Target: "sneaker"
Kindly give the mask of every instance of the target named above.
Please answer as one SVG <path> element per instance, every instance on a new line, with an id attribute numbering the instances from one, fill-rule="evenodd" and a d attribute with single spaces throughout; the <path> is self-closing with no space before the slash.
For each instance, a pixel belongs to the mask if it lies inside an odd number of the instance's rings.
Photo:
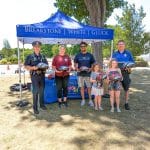
<path id="1" fill-rule="evenodd" d="M 127 103 L 125 103 L 125 108 L 126 110 L 130 110 L 129 104 Z"/>
<path id="2" fill-rule="evenodd" d="M 66 101 L 64 102 L 63 102 L 66 108 L 67 106 L 68 108 L 68 102 Z"/>
<path id="3" fill-rule="evenodd" d="M 95 108 L 93 109 L 97 111 L 99 109 L 97 107 L 93 107 Z"/>
<path id="4" fill-rule="evenodd" d="M 120 108 L 117 108 L 117 112 L 120 113 L 121 112 Z"/>
<path id="5" fill-rule="evenodd" d="M 104 110 L 100 105 L 99 110 L 103 111 Z"/>
<path id="6" fill-rule="evenodd" d="M 110 111 L 110 112 L 114 112 L 114 108 L 112 107 Z"/>
<path id="7" fill-rule="evenodd" d="M 94 105 L 93 101 L 91 99 L 88 104 L 89 106 L 93 107 Z"/>
<path id="8" fill-rule="evenodd" d="M 84 106 L 85 104 L 85 100 L 81 100 L 81 106 Z"/>
<path id="9" fill-rule="evenodd" d="M 62 106 L 62 102 L 58 102 L 58 107 L 61 108 Z"/>
<path id="10" fill-rule="evenodd" d="M 40 108 L 43 110 L 47 110 L 46 106 L 41 106 Z"/>
<path id="11" fill-rule="evenodd" d="M 34 109 L 34 114 L 39 114 L 39 111 Z"/>

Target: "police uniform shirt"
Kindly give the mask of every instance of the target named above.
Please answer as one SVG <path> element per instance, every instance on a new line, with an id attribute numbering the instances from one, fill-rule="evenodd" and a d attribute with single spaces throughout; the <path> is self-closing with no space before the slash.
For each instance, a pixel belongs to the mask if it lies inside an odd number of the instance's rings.
<path id="1" fill-rule="evenodd" d="M 78 64 L 78 68 L 82 67 L 83 66 L 87 66 L 85 67 L 91 68 L 92 64 L 96 62 L 95 61 L 94 56 L 90 53 L 88 52 L 84 54 L 82 53 L 80 53 L 75 56 L 74 63 L 77 63 Z M 86 73 L 87 72 L 81 72 L 77 74 L 80 76 L 90 76 L 90 72 Z"/>
<path id="2" fill-rule="evenodd" d="M 124 50 L 122 53 L 118 50 L 114 52 L 112 56 L 112 58 L 116 59 L 119 64 L 119 68 L 120 67 L 124 64 L 123 63 L 129 62 L 133 62 L 134 64 L 134 60 L 132 54 L 129 50 Z"/>
<path id="3" fill-rule="evenodd" d="M 34 53 L 32 54 L 27 56 L 27 57 L 24 64 L 26 66 L 36 66 L 40 63 L 42 62 L 48 64 L 47 60 L 46 60 L 45 56 L 41 55 L 42 54 L 37 55 Z"/>

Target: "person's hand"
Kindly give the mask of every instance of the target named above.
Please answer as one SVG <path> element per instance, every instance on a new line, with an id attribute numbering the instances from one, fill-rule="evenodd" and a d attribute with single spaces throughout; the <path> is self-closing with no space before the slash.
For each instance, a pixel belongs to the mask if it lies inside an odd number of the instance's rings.
<path id="1" fill-rule="evenodd" d="M 55 72 L 58 73 L 62 73 L 64 71 L 57 70 L 56 68 Z"/>
<path id="2" fill-rule="evenodd" d="M 110 80 L 108 79 L 106 79 L 106 83 L 109 84 Z"/>
<path id="3" fill-rule="evenodd" d="M 125 69 L 130 75 L 131 71 L 131 68 L 127 68 Z"/>
<path id="4" fill-rule="evenodd" d="M 79 68 L 75 68 L 76 71 L 79 72 L 80 72 L 80 69 Z"/>
<path id="5" fill-rule="evenodd" d="M 34 66 L 32 66 L 32 70 L 38 70 L 38 67 Z"/>
<path id="6" fill-rule="evenodd" d="M 89 68 L 87 72 L 91 72 L 92 70 L 92 68 Z"/>

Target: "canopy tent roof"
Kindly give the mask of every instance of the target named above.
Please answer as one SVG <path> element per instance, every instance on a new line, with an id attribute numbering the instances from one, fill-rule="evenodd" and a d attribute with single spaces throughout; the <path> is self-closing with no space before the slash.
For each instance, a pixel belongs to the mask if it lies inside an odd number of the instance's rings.
<path id="1" fill-rule="evenodd" d="M 71 18 L 67 16 L 63 13 L 59 11 L 57 11 L 53 16 L 42 22 L 33 24 L 17 25 L 16 27 L 18 40 L 25 44 L 27 43 L 29 44 L 36 40 L 40 41 L 44 44 L 58 44 L 56 43 L 65 44 L 77 44 L 84 40 L 85 42 L 90 43 L 97 42 L 105 40 L 112 40 L 113 38 L 113 30 L 111 29 L 100 28 L 82 24 L 83 23 L 79 23 Z"/>

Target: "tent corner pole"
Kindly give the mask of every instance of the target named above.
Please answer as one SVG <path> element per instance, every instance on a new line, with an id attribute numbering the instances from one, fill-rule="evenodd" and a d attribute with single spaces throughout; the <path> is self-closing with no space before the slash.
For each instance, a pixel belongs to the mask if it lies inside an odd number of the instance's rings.
<path id="1" fill-rule="evenodd" d="M 19 87 L 20 91 L 20 100 L 22 100 L 22 90 L 21 77 L 21 68 L 20 55 L 19 43 L 19 39 L 17 37 L 17 42 L 18 56 L 18 63 L 19 77 L 19 81 L 20 89 Z"/>
<path id="2" fill-rule="evenodd" d="M 25 52 L 24 44 L 24 40 L 23 42 L 23 53 L 22 58 L 23 56 L 23 63 L 24 61 L 24 50 Z M 24 80 L 24 82 L 23 82 L 25 86 L 25 70 L 23 70 Z"/>
<path id="3" fill-rule="evenodd" d="M 111 51 L 110 58 L 112 58 L 113 50 L 113 40 L 111 40 Z"/>

